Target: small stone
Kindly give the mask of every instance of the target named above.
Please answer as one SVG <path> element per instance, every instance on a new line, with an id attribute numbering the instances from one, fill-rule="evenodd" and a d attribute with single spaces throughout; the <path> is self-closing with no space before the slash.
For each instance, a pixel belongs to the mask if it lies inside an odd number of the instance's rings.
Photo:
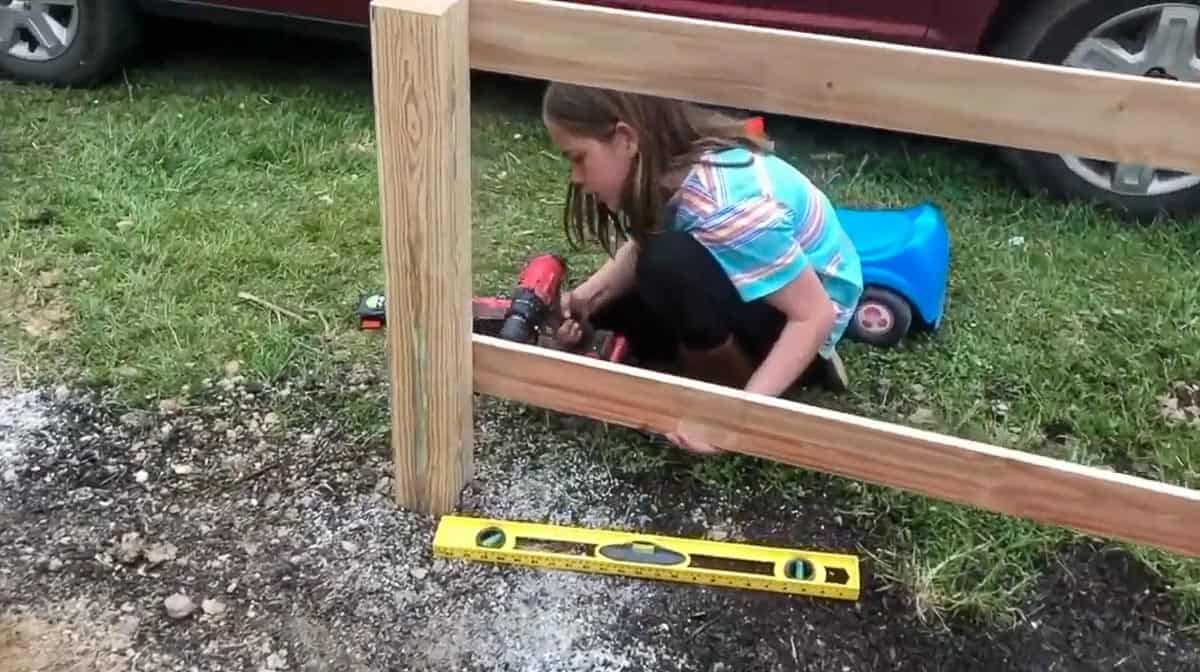
<path id="1" fill-rule="evenodd" d="M 278 504 L 281 499 L 281 495 L 277 492 L 273 492 L 268 494 L 264 502 L 264 507 L 268 508 L 272 508 Z"/>
<path id="2" fill-rule="evenodd" d="M 352 542 L 348 541 L 342 541 L 341 544 L 342 549 L 348 553 L 356 553 L 359 549 L 358 545 Z"/>
<path id="3" fill-rule="evenodd" d="M 156 543 L 147 548 L 144 555 L 148 564 L 154 566 L 174 560 L 177 556 L 178 550 L 173 544 L 167 543 L 166 544 Z"/>
<path id="4" fill-rule="evenodd" d="M 118 543 L 114 553 L 115 559 L 124 564 L 131 565 L 137 561 L 142 552 L 143 544 L 139 534 L 135 532 L 130 532 L 123 535 Z"/>
<path id="5" fill-rule="evenodd" d="M 122 424 L 128 427 L 138 429 L 143 428 L 150 423 L 150 419 L 147 414 L 137 411 L 131 411 L 121 415 L 119 419 Z"/>
<path id="6" fill-rule="evenodd" d="M 428 570 L 424 568 L 417 567 L 411 569 L 410 572 L 413 577 L 419 580 L 423 580 L 428 576 L 429 572 Z"/>
<path id="7" fill-rule="evenodd" d="M 273 412 L 269 412 L 263 419 L 263 427 L 269 427 L 273 426 L 277 424 L 279 419 L 277 414 Z"/>
<path id="8" fill-rule="evenodd" d="M 139 376 L 140 372 L 137 368 L 130 366 L 121 366 L 113 371 L 118 375 L 127 378 L 135 378 Z"/>
<path id="9" fill-rule="evenodd" d="M 224 373 L 227 378 L 232 378 L 238 375 L 240 371 L 240 361 L 236 360 L 232 360 L 224 363 Z"/>
<path id="10" fill-rule="evenodd" d="M 928 426 L 936 424 L 936 417 L 933 411 L 927 408 L 918 408 L 914 413 L 909 416 L 909 421 L 915 424 Z"/>
<path id="11" fill-rule="evenodd" d="M 55 389 L 54 395 L 57 402 L 61 402 L 66 401 L 70 395 L 70 388 L 64 384 L 60 384 Z"/>
<path id="12" fill-rule="evenodd" d="M 56 572 L 62 569 L 64 563 L 58 558 L 52 558 L 48 563 L 48 570 L 52 572 Z"/>
<path id="13" fill-rule="evenodd" d="M 176 475 L 188 475 L 193 473 L 194 469 L 191 465 L 185 464 L 175 464 L 172 468 Z"/>
<path id="14" fill-rule="evenodd" d="M 191 615 L 195 611 L 196 606 L 191 599 L 184 595 L 177 592 L 164 600 L 164 605 L 169 616 L 176 620 L 185 618 Z"/>
<path id="15" fill-rule="evenodd" d="M 713 540 L 718 541 L 722 541 L 728 539 L 730 535 L 730 532 L 727 526 L 723 524 L 719 524 L 712 527 L 709 532 L 708 537 Z"/>
<path id="16" fill-rule="evenodd" d="M 44 288 L 49 288 L 57 286 L 61 283 L 64 277 L 64 272 L 60 269 L 52 269 L 52 270 L 41 272 L 38 278 L 38 284 Z"/>
<path id="17" fill-rule="evenodd" d="M 140 624 L 140 620 L 136 617 L 127 615 L 122 617 L 118 620 L 117 627 L 117 631 L 131 638 L 136 632 Z"/>
<path id="18" fill-rule="evenodd" d="M 227 432 L 230 428 L 230 423 L 226 420 L 218 420 L 213 427 L 213 431 L 219 433 Z"/>
<path id="19" fill-rule="evenodd" d="M 227 608 L 223 602 L 215 599 L 206 599 L 202 601 L 201 608 L 205 614 L 212 616 L 223 614 Z"/>
<path id="20" fill-rule="evenodd" d="M 277 652 L 269 655 L 267 659 L 266 664 L 268 670 L 281 670 L 286 669 L 286 652 Z"/>
<path id="21" fill-rule="evenodd" d="M 378 480 L 375 486 L 374 491 L 380 494 L 386 495 L 390 492 L 392 485 L 392 479 L 385 475 Z"/>
<path id="22" fill-rule="evenodd" d="M 135 481 L 140 484 L 144 484 L 148 481 L 149 475 L 147 471 L 143 470 L 140 470 L 135 473 Z"/>
<path id="23" fill-rule="evenodd" d="M 165 414 L 172 414 L 177 412 L 181 409 L 181 405 L 176 399 L 164 399 L 159 402 L 159 410 Z"/>

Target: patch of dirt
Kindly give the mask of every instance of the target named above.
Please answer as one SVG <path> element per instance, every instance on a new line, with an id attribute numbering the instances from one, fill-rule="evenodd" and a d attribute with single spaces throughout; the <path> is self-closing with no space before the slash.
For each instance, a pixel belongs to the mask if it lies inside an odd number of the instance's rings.
<path id="1" fill-rule="evenodd" d="M 72 311 L 65 301 L 54 293 L 50 293 L 42 300 L 35 300 L 9 286 L 0 285 L 0 327 L 18 326 L 27 334 L 35 338 L 55 341 L 65 337 L 65 330 L 72 316 Z M 51 290 L 61 281 L 61 271 L 48 271 L 39 275 L 39 281 L 44 289 Z"/>
<path id="2" fill-rule="evenodd" d="M 1200 429 L 1200 383 L 1192 383 L 1176 381 L 1166 393 L 1158 397 L 1160 414 L 1167 423 L 1174 425 L 1181 425 L 1186 424 Z"/>
<path id="3" fill-rule="evenodd" d="M 0 391 L 13 442 L 7 453 L 11 478 L 0 491 L 1 670 L 52 669 L 223 670 L 433 670 L 503 671 L 1004 670 L 1200 670 L 1196 642 L 1182 635 L 1162 587 L 1125 554 L 1079 546 L 1049 569 L 1016 628 L 998 630 L 957 621 L 937 628 L 918 619 L 910 596 L 875 582 L 865 555 L 863 598 L 850 602 L 434 558 L 430 551 L 436 520 L 396 508 L 390 500 L 388 437 L 354 435 L 318 414 L 290 416 L 282 410 L 297 396 L 318 407 L 361 397 L 383 400 L 383 384 L 358 368 L 337 380 L 258 385 L 231 374 L 182 400 L 164 400 L 149 411 L 111 407 L 92 393 Z M 550 427 L 531 421 L 518 406 L 480 397 L 476 408 L 477 476 L 462 495 L 466 514 L 851 552 L 878 549 L 882 541 L 857 518 L 840 512 L 839 494 L 825 478 L 785 499 L 765 492 L 713 492 L 688 477 L 686 462 L 651 473 L 627 474 L 598 458 L 589 424 Z M 15 651 L 54 657 L 14 668 Z"/>
<path id="4" fill-rule="evenodd" d="M 82 598 L 49 604 L 27 613 L 17 609 L 0 615 L 0 668 L 8 672 L 41 672 L 51 670 L 58 672 L 115 672 L 129 669 L 136 654 L 132 652 L 131 645 L 139 625 L 137 619 L 111 609 L 105 609 Z"/>

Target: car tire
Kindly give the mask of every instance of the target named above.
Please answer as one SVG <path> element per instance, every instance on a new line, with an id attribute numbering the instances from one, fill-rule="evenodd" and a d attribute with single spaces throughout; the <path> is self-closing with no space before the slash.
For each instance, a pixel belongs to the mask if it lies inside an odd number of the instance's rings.
<path id="1" fill-rule="evenodd" d="M 78 0 L 75 7 L 74 29 L 61 54 L 34 59 L 15 56 L 7 50 L 0 51 L 0 73 L 19 81 L 64 86 L 91 86 L 109 77 L 124 64 L 131 51 L 141 42 L 141 16 L 134 0 Z"/>
<path id="2" fill-rule="evenodd" d="M 1148 2 L 1144 0 L 1048 0 L 1036 4 L 1008 27 L 990 53 L 995 56 L 1050 64 L 1088 67 L 1068 60 L 1075 48 L 1090 37 L 1104 35 L 1122 35 L 1121 29 L 1133 30 L 1142 22 L 1157 21 L 1163 9 L 1169 7 L 1178 15 L 1200 15 L 1200 0 L 1176 2 Z M 1137 189 L 1124 191 L 1112 189 L 1113 163 L 1095 162 L 1069 156 L 1001 147 L 999 152 L 1014 169 L 1023 185 L 1033 192 L 1044 191 L 1063 200 L 1081 200 L 1106 204 L 1123 214 L 1138 219 L 1148 219 L 1160 214 L 1176 215 L 1200 212 L 1200 175 L 1192 176 L 1174 171 L 1161 171 L 1154 173 L 1175 181 L 1173 189 L 1163 182 L 1158 194 Z M 1139 36 L 1121 37 L 1136 51 Z M 1190 81 L 1194 73 L 1189 68 L 1185 73 Z M 1154 72 L 1159 76 L 1171 74 Z"/>
<path id="3" fill-rule="evenodd" d="M 894 292 L 877 286 L 867 286 L 864 291 L 856 307 L 847 329 L 847 336 L 852 340 L 880 347 L 894 347 L 906 336 L 912 325 L 913 319 L 912 308 L 906 300 Z"/>

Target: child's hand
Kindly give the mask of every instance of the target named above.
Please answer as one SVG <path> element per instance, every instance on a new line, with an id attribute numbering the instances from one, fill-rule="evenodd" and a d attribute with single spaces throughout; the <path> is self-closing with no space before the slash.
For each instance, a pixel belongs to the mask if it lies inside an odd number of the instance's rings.
<path id="1" fill-rule="evenodd" d="M 720 449 L 703 440 L 690 435 L 684 431 L 682 421 L 673 432 L 669 432 L 666 436 L 673 444 L 683 449 L 698 455 L 710 456 L 720 454 L 724 452 Z"/>
<path id="2" fill-rule="evenodd" d="M 573 347 L 580 342 L 584 333 L 584 325 L 588 317 L 587 311 L 589 302 L 574 291 L 567 291 L 560 296 L 560 308 L 563 319 L 556 332 L 556 338 L 561 345 L 568 347 Z"/>
<path id="3" fill-rule="evenodd" d="M 560 325 L 556 333 L 556 340 L 563 346 L 569 348 L 573 347 L 579 343 L 583 335 L 583 330 L 582 326 L 578 321 L 571 319 L 565 319 Z"/>

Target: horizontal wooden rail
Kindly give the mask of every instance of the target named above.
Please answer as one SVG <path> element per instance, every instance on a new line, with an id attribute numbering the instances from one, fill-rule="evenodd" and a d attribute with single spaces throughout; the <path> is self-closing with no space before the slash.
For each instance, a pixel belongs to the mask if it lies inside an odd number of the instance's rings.
<path id="1" fill-rule="evenodd" d="M 1196 142 L 1196 114 L 1200 107 L 1200 85 L 852 39 L 589 6 L 549 0 L 470 0 L 470 64 L 475 69 L 597 86 L 933 136 L 1200 172 L 1200 142 Z"/>
<path id="2" fill-rule="evenodd" d="M 474 388 L 477 392 L 617 424 L 664 433 L 672 430 L 681 419 L 702 436 L 726 450 L 894 487 L 953 502 L 1200 557 L 1200 492 L 1192 490 L 995 446 L 722 387 L 473 334 Z"/>

